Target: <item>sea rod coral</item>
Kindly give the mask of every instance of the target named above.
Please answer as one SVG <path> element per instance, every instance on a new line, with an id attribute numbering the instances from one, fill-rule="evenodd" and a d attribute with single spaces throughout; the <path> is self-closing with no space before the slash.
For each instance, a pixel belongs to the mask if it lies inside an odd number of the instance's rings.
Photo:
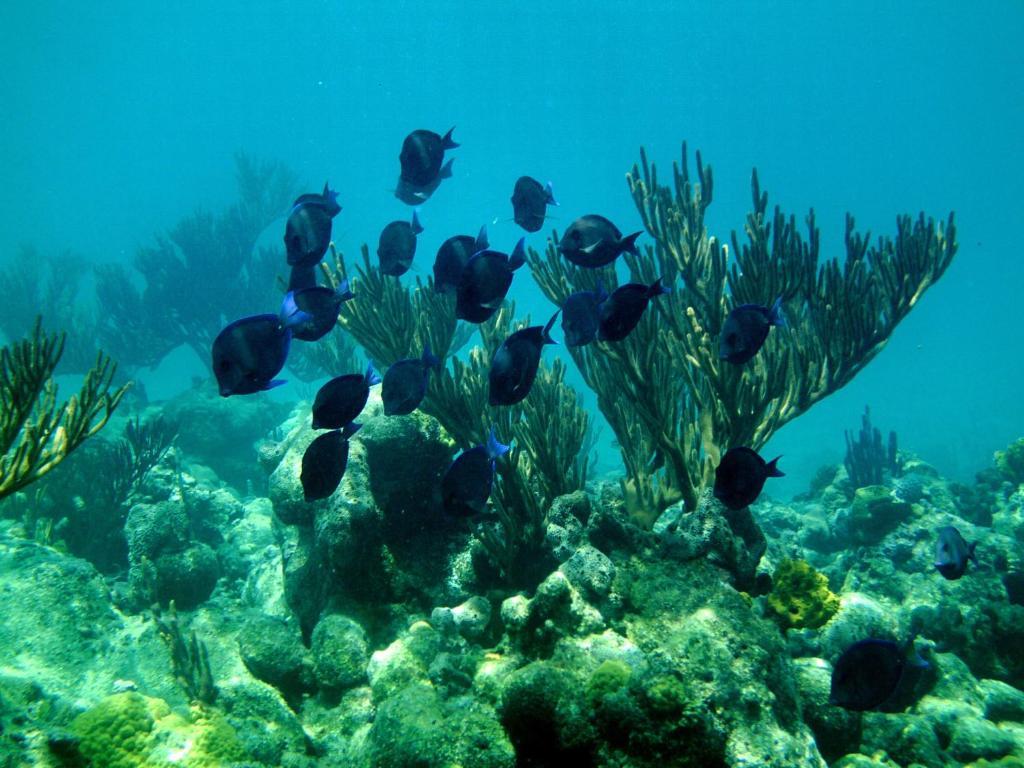
<path id="1" fill-rule="evenodd" d="M 673 188 L 661 183 L 645 152 L 626 178 L 647 233 L 655 242 L 638 255 L 624 254 L 631 281 L 649 284 L 660 277 L 671 288 L 626 340 L 569 349 L 619 442 L 626 470 L 623 486 L 637 520 L 650 526 L 664 508 L 681 500 L 692 510 L 725 449 L 739 445 L 759 450 L 782 426 L 849 382 L 883 349 L 894 329 L 949 266 L 957 250 L 953 214 L 943 224 L 926 217 L 897 216 L 895 237 L 882 236 L 872 245 L 869 235 L 856 232 L 851 215 L 846 218 L 845 259 L 834 257 L 819 264 L 820 241 L 813 210 L 806 217 L 806 234 L 800 234 L 795 217 L 776 208 L 771 215 L 755 169 L 752 179 L 753 209 L 745 222 L 746 243 L 733 233 L 732 248 L 708 233 L 704 219 L 714 191 L 712 171 L 697 152 L 696 177 L 691 176 L 685 143 L 680 162 L 673 166 Z M 741 368 L 719 359 L 718 339 L 731 308 L 744 304 L 769 304 L 780 297 L 790 330 L 771 335 L 758 357 Z M 528 262 L 545 295 L 560 307 L 572 292 L 618 285 L 614 268 L 582 269 L 566 263 L 557 250 L 558 234 L 553 232 L 544 255 L 531 249 Z"/>

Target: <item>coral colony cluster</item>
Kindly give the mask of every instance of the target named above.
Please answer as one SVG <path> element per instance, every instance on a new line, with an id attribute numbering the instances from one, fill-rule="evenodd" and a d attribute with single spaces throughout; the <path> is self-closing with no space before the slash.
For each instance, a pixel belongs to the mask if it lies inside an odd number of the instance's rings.
<path id="1" fill-rule="evenodd" d="M 416 256 L 419 217 L 404 217 L 352 262 L 330 243 L 330 192 L 295 197 L 294 178 L 281 167 L 239 159 L 241 202 L 222 214 L 191 216 L 137 259 L 141 284 L 121 268 L 100 269 L 95 283 L 106 310 L 95 335 L 131 374 L 182 343 L 194 344 L 215 374 L 167 403 L 149 403 L 139 390 L 117 385 L 113 362 L 75 352 L 70 367 L 87 373 L 79 394 L 59 405 L 54 379 L 66 339 L 36 328 L 1 352 L 0 575 L 0 764 L 66 766 L 794 766 L 1012 766 L 1024 764 L 1024 443 L 1011 444 L 972 484 L 954 484 L 870 424 L 846 435 L 846 462 L 821 468 L 806 493 L 785 504 L 761 494 L 765 481 L 786 468 L 757 454 L 778 429 L 851 380 L 885 345 L 895 327 L 947 268 L 956 251 L 954 223 L 899 216 L 895 235 L 870 242 L 847 220 L 844 257 L 821 261 L 813 215 L 805 227 L 769 204 L 754 175 L 752 212 L 730 246 L 705 231 L 713 174 L 699 156 L 692 176 L 685 147 L 666 187 L 644 155 L 627 177 L 644 232 L 624 234 L 596 213 L 581 217 L 539 249 L 523 244 L 506 254 L 490 250 L 484 232 L 445 240 L 430 278 L 398 279 Z M 409 134 L 397 196 L 423 205 L 451 174 L 452 136 Z M 594 418 L 566 382 L 567 367 L 542 349 L 551 335 L 561 338 L 622 451 L 623 476 L 595 478 L 589 460 Z M 513 189 L 513 217 L 529 234 L 541 230 L 553 189 L 524 176 Z M 504 293 L 530 273 L 559 316 L 532 326 Z M 286 358 L 306 380 L 331 380 L 297 405 L 263 395 Z M 30 288 L 53 296 L 44 318 L 72 328 L 78 297 L 50 290 L 44 274 Z M 279 252 L 252 253 L 260 231 L 285 213 L 289 277 Z M 203 305 L 211 269 L 234 287 L 213 316 Z M 4 314 L 0 322 L 13 339 L 26 333 Z M 285 299 L 284 313 L 253 315 Z"/>

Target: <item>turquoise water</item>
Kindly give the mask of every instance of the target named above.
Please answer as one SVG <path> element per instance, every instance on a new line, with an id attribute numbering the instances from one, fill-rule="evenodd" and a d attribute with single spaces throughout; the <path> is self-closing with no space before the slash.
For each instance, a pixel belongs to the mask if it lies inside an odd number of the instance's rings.
<path id="1" fill-rule="evenodd" d="M 457 129 L 455 176 L 424 208 L 418 274 L 425 275 L 438 242 L 487 221 L 493 242 L 510 246 L 519 235 L 507 204 L 513 180 L 522 173 L 552 180 L 561 203 L 550 224 L 561 228 L 582 212 L 604 212 L 628 232 L 639 223 L 623 180 L 642 146 L 664 167 L 678 156 L 681 139 L 702 152 L 717 174 L 709 228 L 723 239 L 740 227 L 749 204 L 749 172 L 755 165 L 772 200 L 801 217 L 813 205 L 821 228 L 824 256 L 840 254 L 844 211 L 873 234 L 892 233 L 897 212 L 957 213 L 961 251 L 946 277 L 899 328 L 885 351 L 854 383 L 785 429 L 768 449 L 784 454 L 789 474 L 776 493 L 799 492 L 818 463 L 842 456 L 841 429 L 855 426 L 863 404 L 872 405 L 876 422 L 952 476 L 969 479 L 1023 424 L 1016 299 L 1024 280 L 1015 221 L 1022 195 L 1024 94 L 1018 86 L 1024 11 L 1018 3 L 689 4 L 400 4 L 306 3 L 302 5 L 186 2 L 165 5 L 48 3 L 8 6 L 2 13 L 0 97 L 8 117 L 0 126 L 0 257 L 7 264 L 25 242 L 48 254 L 70 249 L 92 262 L 130 261 L 136 249 L 197 207 L 216 210 L 234 199 L 232 156 L 237 150 L 284 161 L 312 188 L 329 178 L 345 208 L 333 231 L 340 247 L 351 253 L 408 209 L 391 196 L 401 140 L 412 128 Z M 171 395 L 203 367 L 183 351 L 172 364 L 141 374 L 152 397 Z M 538 317 L 549 310 L 529 279 L 519 278 L 512 289 L 518 304 Z M 614 467 L 614 449 L 606 447 L 601 460 Z"/>

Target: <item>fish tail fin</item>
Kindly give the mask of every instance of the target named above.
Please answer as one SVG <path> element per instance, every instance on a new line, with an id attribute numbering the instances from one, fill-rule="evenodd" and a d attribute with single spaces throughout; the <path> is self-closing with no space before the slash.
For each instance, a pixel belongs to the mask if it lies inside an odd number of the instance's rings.
<path id="1" fill-rule="evenodd" d="M 636 240 L 642 233 L 642 231 L 637 231 L 620 239 L 619 246 L 622 251 L 631 253 L 637 256 L 638 252 L 636 245 Z"/>
<path id="2" fill-rule="evenodd" d="M 457 148 L 461 146 L 453 140 L 452 136 L 454 129 L 454 125 L 442 138 L 442 146 L 445 150 Z"/>
<path id="3" fill-rule="evenodd" d="M 975 550 L 978 542 L 976 541 L 968 544 L 968 558 L 977 566 L 979 562 L 975 553 Z"/>
<path id="4" fill-rule="evenodd" d="M 769 311 L 769 324 L 784 328 L 787 327 L 787 321 L 782 308 L 782 297 L 779 295 L 772 305 Z"/>
<path id="5" fill-rule="evenodd" d="M 544 328 L 542 334 L 542 339 L 544 344 L 557 344 L 558 342 L 550 336 L 550 332 L 553 327 L 556 320 L 561 312 L 560 307 L 552 316 Z"/>
<path id="6" fill-rule="evenodd" d="M 780 455 L 771 460 L 766 467 L 767 473 L 767 477 L 782 477 L 786 474 L 777 468 L 777 462 L 783 457 Z"/>
<path id="7" fill-rule="evenodd" d="M 335 293 L 342 302 L 350 300 L 354 298 L 354 295 L 350 288 L 349 282 L 347 279 L 343 279 L 336 289 Z"/>
<path id="8" fill-rule="evenodd" d="M 488 457 L 493 460 L 502 456 L 509 451 L 510 445 L 501 444 L 497 439 L 494 427 L 492 426 L 487 440 L 486 449 Z"/>
<path id="9" fill-rule="evenodd" d="M 263 391 L 265 391 L 279 387 L 285 385 L 288 381 L 285 379 L 273 379 L 266 383 L 263 387 Z"/>
<path id="10" fill-rule="evenodd" d="M 510 269 L 514 271 L 523 265 L 526 262 L 525 237 L 521 237 L 509 257 L 508 262 Z"/>
<path id="11" fill-rule="evenodd" d="M 489 244 L 487 234 L 486 225 L 482 225 L 475 241 L 474 246 L 475 252 L 487 249 Z"/>
<path id="12" fill-rule="evenodd" d="M 361 428 L 362 424 L 354 421 L 343 426 L 341 430 L 341 437 L 346 440 L 351 438 Z"/>
<path id="13" fill-rule="evenodd" d="M 433 354 L 430 348 L 429 344 L 425 344 L 423 354 L 421 360 L 425 367 L 430 368 L 439 369 L 441 365 L 440 359 Z"/>
<path id="14" fill-rule="evenodd" d="M 647 293 L 648 298 L 654 298 L 661 295 L 669 293 L 670 289 L 662 284 L 662 278 L 658 277 L 648 288 Z"/>
<path id="15" fill-rule="evenodd" d="M 598 303 L 605 301 L 609 295 L 604 286 L 602 281 L 599 280 L 597 284 L 595 289 L 595 293 L 597 297 Z"/>
<path id="16" fill-rule="evenodd" d="M 309 320 L 311 315 L 299 309 L 295 301 L 294 295 L 294 291 L 289 291 L 283 299 L 279 316 L 279 321 L 282 327 L 288 329 L 293 328 Z"/>
<path id="17" fill-rule="evenodd" d="M 452 177 L 452 165 L 454 158 L 450 158 L 441 168 L 439 174 L 439 178 L 444 179 Z M 423 196 L 424 201 L 427 196 Z"/>
<path id="18" fill-rule="evenodd" d="M 418 214 L 418 208 L 414 208 L 411 221 L 411 226 L 413 231 L 415 235 L 422 233 L 424 229 L 420 221 Z"/>
<path id="19" fill-rule="evenodd" d="M 550 205 L 558 206 L 559 204 L 554 197 L 552 184 L 549 180 L 545 185 L 546 203 Z"/>
<path id="20" fill-rule="evenodd" d="M 372 361 L 369 361 L 364 377 L 368 387 L 381 383 L 381 379 L 374 369 Z"/>

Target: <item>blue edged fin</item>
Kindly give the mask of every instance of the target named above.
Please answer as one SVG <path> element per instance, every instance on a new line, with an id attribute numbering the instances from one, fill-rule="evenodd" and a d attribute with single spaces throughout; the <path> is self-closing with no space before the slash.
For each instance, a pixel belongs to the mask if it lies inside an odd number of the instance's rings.
<path id="1" fill-rule="evenodd" d="M 381 383 L 381 377 L 375 372 L 372 361 L 368 365 L 364 378 L 368 387 L 376 385 Z"/>
<path id="2" fill-rule="evenodd" d="M 489 245 L 487 234 L 486 225 L 481 226 L 481 227 L 474 244 L 475 251 L 478 252 L 487 249 Z"/>
<path id="3" fill-rule="evenodd" d="M 417 235 L 423 232 L 424 229 L 419 219 L 418 214 L 418 209 L 414 209 L 411 222 L 411 227 L 414 234 Z"/>
<path id="4" fill-rule="evenodd" d="M 336 289 L 335 293 L 341 302 L 342 302 L 354 299 L 354 295 L 350 288 L 348 279 L 343 279 Z"/>
<path id="5" fill-rule="evenodd" d="M 429 344 L 425 344 L 423 354 L 421 358 L 421 361 L 425 368 L 430 368 L 439 369 L 441 366 L 441 361 L 432 353 Z"/>
<path id="6" fill-rule="evenodd" d="M 520 267 L 525 263 L 525 258 L 526 254 L 525 249 L 525 237 L 522 237 L 517 243 L 509 257 L 508 262 L 509 268 L 514 271 Z"/>
<path id="7" fill-rule="evenodd" d="M 295 327 L 310 320 L 310 315 L 298 308 L 294 298 L 294 291 L 289 291 L 283 299 L 279 315 L 279 321 L 284 329 L 289 329 Z"/>
<path id="8" fill-rule="evenodd" d="M 665 294 L 670 293 L 670 289 L 666 287 L 662 284 L 662 278 L 660 277 L 646 289 L 648 298 L 653 298 Z"/>
<path id="9" fill-rule="evenodd" d="M 558 342 L 550 336 L 550 332 L 557 318 L 562 310 L 558 309 L 553 315 L 543 329 L 542 338 L 544 344 L 557 344 Z"/>
<path id="10" fill-rule="evenodd" d="M 279 387 L 285 385 L 288 381 L 284 379 L 274 379 L 267 382 L 263 387 L 263 391 L 265 391 Z"/>
<path id="11" fill-rule="evenodd" d="M 342 428 L 341 433 L 342 438 L 346 440 L 350 438 L 361 428 L 362 424 L 354 421 L 347 424 Z"/>
<path id="12" fill-rule="evenodd" d="M 787 327 L 787 321 L 782 309 L 782 297 L 780 296 L 774 302 L 769 311 L 768 320 L 769 324 L 784 328 Z"/>
<path id="13" fill-rule="evenodd" d="M 637 231 L 620 239 L 618 245 L 621 251 L 628 252 L 634 254 L 639 254 L 635 243 L 637 239 L 642 233 L 642 231 Z"/>
<path id="14" fill-rule="evenodd" d="M 559 204 L 554 197 L 552 184 L 549 180 L 545 186 L 546 202 L 549 206 L 550 205 L 558 206 Z"/>
<path id="15" fill-rule="evenodd" d="M 494 460 L 506 454 L 510 450 L 510 445 L 501 444 L 497 439 L 494 427 L 492 427 L 490 431 L 486 445 L 487 454 L 490 459 Z"/>

